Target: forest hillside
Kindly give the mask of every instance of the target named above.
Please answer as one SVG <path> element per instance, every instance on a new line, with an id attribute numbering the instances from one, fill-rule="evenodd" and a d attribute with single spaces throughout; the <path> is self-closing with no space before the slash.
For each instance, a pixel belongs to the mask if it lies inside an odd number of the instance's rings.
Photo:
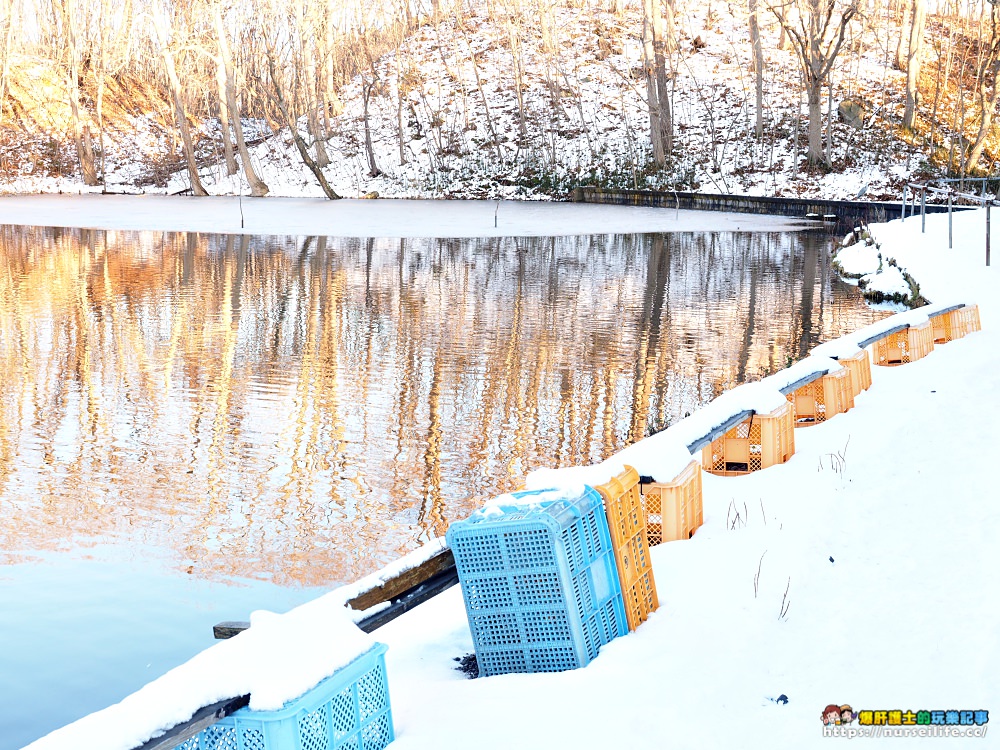
<path id="1" fill-rule="evenodd" d="M 0 9 L 0 189 L 4 192 L 102 191 L 277 195 L 476 197 L 564 197 L 575 185 L 690 190 L 743 194 L 898 199 L 905 181 L 992 173 L 1000 148 L 995 121 L 1000 70 L 1000 16 L 992 2 L 904 0 L 462 0 L 400 0 L 250 3 L 228 0 L 196 3 L 132 0 L 112 8 L 108 0 L 3 0 Z"/>

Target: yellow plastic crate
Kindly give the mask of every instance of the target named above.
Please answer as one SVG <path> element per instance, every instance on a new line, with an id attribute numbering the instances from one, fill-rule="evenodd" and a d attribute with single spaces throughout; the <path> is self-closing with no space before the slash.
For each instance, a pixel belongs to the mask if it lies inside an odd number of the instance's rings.
<path id="1" fill-rule="evenodd" d="M 650 543 L 654 545 L 664 542 L 689 539 L 703 523 L 702 479 L 700 463 L 693 461 L 672 482 L 666 483 L 656 482 L 645 485 L 643 497 L 647 523 L 647 532 Z"/>
<path id="2" fill-rule="evenodd" d="M 739 476 L 787 461 L 794 453 L 794 409 L 791 403 L 787 403 L 770 414 L 764 415 L 755 414 L 738 424 L 703 448 L 702 466 L 712 474 L 723 476 Z"/>
<path id="3" fill-rule="evenodd" d="M 981 330 L 978 308 L 977 304 L 960 308 L 931 318 L 935 343 L 945 343 L 963 337 L 969 333 Z"/>
<path id="4" fill-rule="evenodd" d="M 946 343 L 951 341 L 964 335 L 961 324 L 961 309 L 930 317 L 932 325 L 935 344 Z"/>
<path id="5" fill-rule="evenodd" d="M 959 326 L 961 330 L 959 336 L 963 336 L 981 330 L 981 324 L 979 311 L 977 305 L 971 305 L 962 308 L 958 311 L 959 315 Z"/>
<path id="6" fill-rule="evenodd" d="M 604 484 L 595 488 L 603 498 L 615 556 L 629 629 L 634 630 L 659 606 L 649 551 L 649 541 L 647 537 L 647 523 L 640 491 L 639 476 L 634 468 L 625 465 L 624 471 Z"/>
<path id="7" fill-rule="evenodd" d="M 872 381 L 870 359 L 867 350 L 861 349 L 858 354 L 852 357 L 839 359 L 838 362 L 846 368 L 850 374 L 850 381 L 852 402 L 855 397 L 863 391 L 871 387 Z"/>
<path id="8" fill-rule="evenodd" d="M 829 373 L 814 381 L 802 386 L 787 396 L 789 403 L 793 404 L 795 411 L 795 426 L 799 427 L 815 425 L 852 408 L 854 404 L 850 371 L 845 368 L 838 371 Z"/>
<path id="9" fill-rule="evenodd" d="M 884 366 L 895 366 L 912 362 L 922 358 L 931 352 L 934 346 L 934 335 L 932 323 L 928 320 L 921 325 L 910 327 L 892 334 L 872 344 L 872 359 L 874 364 Z"/>

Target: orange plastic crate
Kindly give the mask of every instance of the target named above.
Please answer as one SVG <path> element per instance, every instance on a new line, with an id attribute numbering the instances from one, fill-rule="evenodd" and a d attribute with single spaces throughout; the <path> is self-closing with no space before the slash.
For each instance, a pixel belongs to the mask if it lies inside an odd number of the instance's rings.
<path id="1" fill-rule="evenodd" d="M 829 373 L 814 381 L 802 386 L 786 396 L 789 402 L 795 406 L 795 427 L 810 426 L 824 421 L 853 407 L 854 403 L 850 371 L 845 368 L 838 371 Z"/>
<path id="2" fill-rule="evenodd" d="M 852 399 L 863 391 L 871 387 L 872 381 L 870 362 L 870 358 L 867 351 L 863 349 L 857 354 L 852 357 L 839 359 L 838 362 L 846 368 L 850 374 L 850 380 Z"/>
<path id="3" fill-rule="evenodd" d="M 980 323 L 978 305 L 969 305 L 931 318 L 935 343 L 945 343 L 963 337 L 969 333 L 980 330 Z"/>
<path id="4" fill-rule="evenodd" d="M 665 542 L 689 539 L 703 523 L 702 483 L 701 466 L 697 461 L 692 461 L 674 481 L 667 483 L 655 482 L 645 485 L 643 497 L 645 508 L 649 541 L 653 545 Z"/>
<path id="5" fill-rule="evenodd" d="M 712 474 L 723 476 L 739 476 L 787 461 L 794 453 L 794 408 L 789 402 L 767 415 L 754 414 L 703 448 L 702 466 Z"/>
<path id="6" fill-rule="evenodd" d="M 962 308 L 958 311 L 961 331 L 959 336 L 963 336 L 981 330 L 981 324 L 979 311 L 977 305 L 970 305 Z"/>
<path id="7" fill-rule="evenodd" d="M 625 466 L 624 471 L 604 484 L 595 488 L 602 496 L 610 530 L 629 629 L 634 630 L 659 606 L 649 551 L 649 541 L 647 537 L 647 525 L 639 483 L 639 475 L 633 467 Z"/>
<path id="8" fill-rule="evenodd" d="M 929 320 L 918 326 L 913 326 L 890 335 L 872 344 L 872 359 L 874 364 L 884 366 L 894 366 L 909 363 L 920 359 L 928 354 L 933 350 L 934 342 L 933 323 Z"/>
<path id="9" fill-rule="evenodd" d="M 935 344 L 946 343 L 951 341 L 964 335 L 961 324 L 961 314 L 962 309 L 960 309 L 933 316 L 930 319 L 932 324 L 934 340 Z"/>

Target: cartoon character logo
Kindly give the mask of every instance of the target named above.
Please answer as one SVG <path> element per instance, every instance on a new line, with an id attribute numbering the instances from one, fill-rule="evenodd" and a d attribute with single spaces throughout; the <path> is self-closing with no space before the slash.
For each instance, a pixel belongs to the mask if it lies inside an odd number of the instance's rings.
<path id="1" fill-rule="evenodd" d="M 845 724 L 851 724 L 856 719 L 858 715 L 856 712 L 852 712 L 852 707 L 848 704 L 840 706 L 841 717 L 838 723 Z"/>
<path id="2" fill-rule="evenodd" d="M 841 722 L 841 710 L 839 706 L 835 704 L 830 704 L 821 712 L 821 719 L 824 725 L 839 725 Z"/>

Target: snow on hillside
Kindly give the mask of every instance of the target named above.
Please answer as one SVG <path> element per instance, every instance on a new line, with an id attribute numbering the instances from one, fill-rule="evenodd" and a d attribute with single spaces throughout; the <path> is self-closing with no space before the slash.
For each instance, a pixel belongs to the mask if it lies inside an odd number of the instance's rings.
<path id="1" fill-rule="evenodd" d="M 637 4 L 627 4 L 621 16 L 587 5 L 550 7 L 542 16 L 507 16 L 494 4 L 475 3 L 462 14 L 420 27 L 397 51 L 374 62 L 374 74 L 358 77 L 340 92 L 342 110 L 333 120 L 326 174 L 337 193 L 352 198 L 376 191 L 381 197 L 559 197 L 579 183 L 644 189 L 672 187 L 724 193 L 852 198 L 866 188 L 868 198 L 897 198 L 902 180 L 925 167 L 908 146 L 891 135 L 891 123 L 901 109 L 902 74 L 890 67 L 889 31 L 848 38 L 860 61 L 835 68 L 832 107 L 834 169 L 828 174 L 806 174 L 793 162 L 791 139 L 805 139 L 805 106 L 799 99 L 799 73 L 794 53 L 777 49 L 777 25 L 764 14 L 764 140 L 754 139 L 754 83 L 745 9 L 691 1 L 677 4 L 678 40 L 674 97 L 677 147 L 673 165 L 661 173 L 650 169 L 641 45 L 642 14 Z M 320 188 L 299 157 L 287 130 L 264 140 L 251 150 L 256 167 L 275 196 L 322 196 Z M 5 192 L 75 192 L 85 189 L 78 180 L 25 175 L 0 187 Z M 249 194 L 243 175 L 228 176 L 218 165 L 201 170 L 207 189 L 214 194 Z M 848 97 L 863 100 L 874 114 L 860 131 L 837 121 L 836 104 Z M 139 171 L 122 153 L 107 176 L 109 191 L 133 191 Z M 524 120 L 522 124 L 513 79 L 512 38 L 522 51 Z M 189 187 L 186 173 L 178 172 L 161 188 L 142 188 L 149 192 L 177 192 Z M 537 27 L 551 28 L 551 46 L 543 45 Z M 365 91 L 372 158 L 366 150 Z M 217 122 L 205 122 L 203 133 L 218 132 Z"/>

